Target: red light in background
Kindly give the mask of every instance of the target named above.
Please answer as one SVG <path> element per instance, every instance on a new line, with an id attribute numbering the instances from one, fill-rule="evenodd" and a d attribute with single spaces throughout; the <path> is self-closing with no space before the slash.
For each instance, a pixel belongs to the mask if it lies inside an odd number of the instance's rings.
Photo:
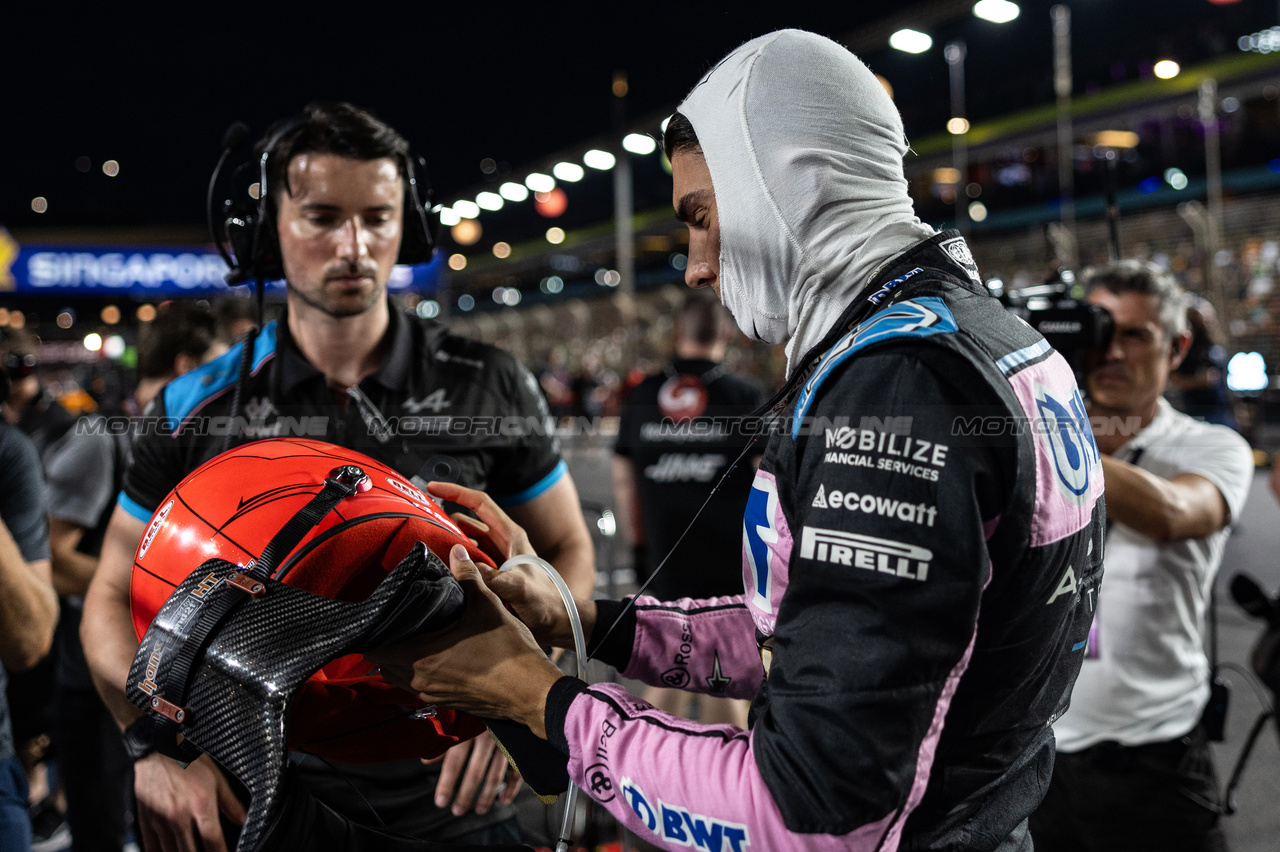
<path id="1" fill-rule="evenodd" d="M 563 214 L 567 207 L 567 196 L 562 189 L 557 187 L 546 193 L 535 193 L 534 207 L 537 213 L 546 218 L 554 218 Z"/>

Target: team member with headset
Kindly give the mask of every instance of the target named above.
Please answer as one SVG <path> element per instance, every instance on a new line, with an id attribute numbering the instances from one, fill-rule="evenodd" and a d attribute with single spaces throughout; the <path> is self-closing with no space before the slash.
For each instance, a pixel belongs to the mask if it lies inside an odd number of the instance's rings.
<path id="1" fill-rule="evenodd" d="M 571 778 L 627 827 L 664 848 L 780 850 L 1030 850 L 1027 819 L 1047 783 L 1055 757 L 1050 722 L 1063 711 L 1082 660 L 1102 564 L 1102 470 L 1071 370 L 1063 358 L 990 296 L 961 236 L 935 232 L 915 218 L 901 166 L 906 146 L 899 114 L 873 74 L 841 45 L 790 29 L 759 37 L 729 54 L 697 85 L 666 128 L 677 215 L 691 232 L 686 283 L 715 290 L 744 332 L 771 343 L 787 343 L 788 380 L 769 409 L 771 425 L 742 524 L 744 594 L 707 600 L 578 601 L 590 646 L 627 676 L 658 685 L 678 666 L 699 691 L 728 678 L 727 694 L 754 698 L 751 730 L 696 724 L 658 711 L 614 684 L 588 685 L 549 666 L 534 640 L 565 643 L 569 625 L 547 581 L 523 568 L 485 576 L 455 547 L 452 566 L 468 595 L 468 611 L 454 628 L 377 652 L 384 675 L 440 704 L 524 723 L 565 753 Z M 496 508 L 473 496 L 496 527 L 506 527 Z"/>
<path id="2" fill-rule="evenodd" d="M 82 635 L 97 685 L 122 727 L 140 715 L 124 696 L 124 680 L 137 647 L 129 612 L 129 580 L 134 552 L 150 516 L 167 492 L 188 473 L 223 449 L 224 440 L 205 427 L 226 417 L 242 419 L 232 443 L 290 434 L 326 440 L 370 455 L 408 476 L 451 479 L 495 494 L 528 529 L 539 550 L 549 552 L 575 593 L 587 595 L 595 584 L 592 545 L 554 433 L 538 428 L 513 436 L 488 427 L 501 418 L 546 422 L 547 407 L 530 372 L 501 350 L 451 335 L 438 323 L 411 318 L 390 306 L 385 289 L 394 263 L 430 260 L 433 244 L 421 171 L 402 136 L 363 110 L 342 103 L 317 103 L 272 129 L 259 145 L 261 200 L 256 209 L 228 211 L 213 217 L 227 229 L 234 268 L 228 280 L 286 278 L 287 296 L 285 315 L 217 360 L 173 382 L 158 395 L 148 414 L 174 424 L 173 432 L 149 431 L 139 437 L 86 604 Z M 424 766 L 417 760 L 342 768 L 340 774 L 310 757 L 298 766 L 315 796 L 349 818 L 370 821 L 365 798 L 391 830 L 426 839 L 476 843 L 510 840 L 518 837 L 511 803 L 519 784 L 504 784 L 505 760 L 486 736 L 451 750 L 441 766 Z M 153 753 L 135 762 L 135 779 L 144 839 L 149 850 L 221 849 L 227 847 L 218 814 L 235 823 L 244 810 L 215 766 L 205 757 L 183 770 L 174 761 Z M 439 435 L 402 427 L 404 421 L 422 416 L 446 415 L 472 427 Z"/>

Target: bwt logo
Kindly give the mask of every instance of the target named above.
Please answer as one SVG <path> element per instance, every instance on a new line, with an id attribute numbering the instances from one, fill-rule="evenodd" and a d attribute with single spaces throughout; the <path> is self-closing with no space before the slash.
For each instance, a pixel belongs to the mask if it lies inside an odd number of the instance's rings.
<path id="1" fill-rule="evenodd" d="M 751 846 L 746 825 L 720 821 L 701 815 L 692 813 L 685 808 L 656 801 L 656 810 L 633 780 L 624 777 L 621 782 L 621 790 L 624 800 L 650 832 L 673 844 L 690 847 L 708 852 L 741 852 Z"/>

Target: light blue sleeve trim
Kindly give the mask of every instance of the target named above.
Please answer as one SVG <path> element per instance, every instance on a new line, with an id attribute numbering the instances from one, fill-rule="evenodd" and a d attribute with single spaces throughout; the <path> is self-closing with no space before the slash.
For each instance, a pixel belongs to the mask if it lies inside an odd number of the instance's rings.
<path id="1" fill-rule="evenodd" d="M 558 482 L 568 471 L 566 463 L 562 460 L 543 478 L 531 486 L 517 493 L 494 499 L 499 506 L 505 508 L 524 504 L 539 496 Z"/>
<path id="2" fill-rule="evenodd" d="M 117 505 L 124 509 L 128 514 L 137 519 L 144 522 L 149 521 L 153 513 L 142 506 L 127 496 L 125 492 L 121 490 L 117 497 Z"/>
<path id="3" fill-rule="evenodd" d="M 1041 340 L 1040 342 L 1008 354 L 996 362 L 998 367 L 1006 376 L 1015 368 L 1048 352 L 1051 347 L 1047 340 Z"/>
<path id="4" fill-rule="evenodd" d="M 841 338 L 823 357 L 814 373 L 805 384 L 795 406 L 792 427 L 792 440 L 798 439 L 804 420 L 819 387 L 838 365 L 854 353 L 871 344 L 893 337 L 926 337 L 934 334 L 955 332 L 958 327 L 951 312 L 940 298 L 930 296 L 902 302 L 876 314 Z"/>
<path id="5" fill-rule="evenodd" d="M 233 385 L 238 380 L 243 340 L 217 358 L 173 380 L 164 389 L 165 416 L 176 424 L 181 422 L 209 398 Z M 272 321 L 265 326 L 255 339 L 251 372 L 256 372 L 267 357 L 276 351 L 276 322 Z"/>

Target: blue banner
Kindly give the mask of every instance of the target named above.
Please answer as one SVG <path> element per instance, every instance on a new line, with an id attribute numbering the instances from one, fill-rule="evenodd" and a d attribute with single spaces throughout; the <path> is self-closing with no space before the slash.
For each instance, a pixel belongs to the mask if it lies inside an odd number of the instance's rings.
<path id="1" fill-rule="evenodd" d="M 212 296 L 229 291 L 224 279 L 228 267 L 218 252 L 202 246 L 106 246 L 20 245 L 0 227 L 0 293 L 95 296 L 126 295 L 146 299 L 188 296 Z M 443 257 L 438 254 L 430 264 L 394 267 L 388 286 L 390 293 L 432 293 L 439 289 L 443 275 Z M 285 289 L 283 280 L 268 282 L 267 292 L 283 294 Z"/>

